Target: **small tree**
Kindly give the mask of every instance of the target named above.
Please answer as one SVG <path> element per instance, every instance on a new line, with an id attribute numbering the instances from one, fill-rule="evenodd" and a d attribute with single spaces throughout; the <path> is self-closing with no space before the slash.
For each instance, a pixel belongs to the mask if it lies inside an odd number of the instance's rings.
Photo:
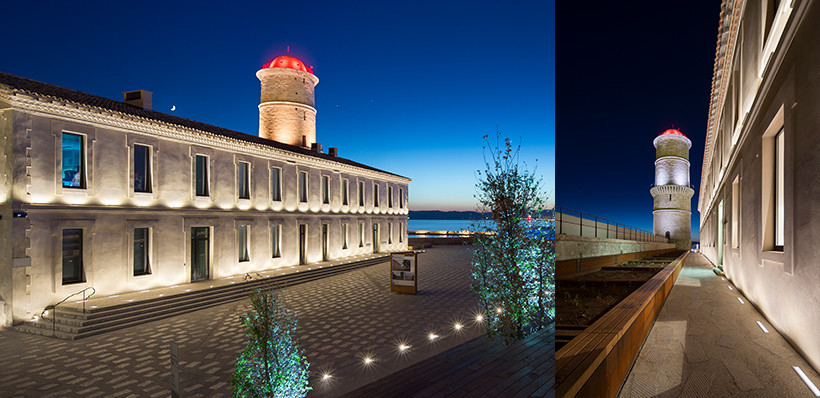
<path id="1" fill-rule="evenodd" d="M 476 240 L 472 274 L 474 281 L 471 287 L 479 296 L 485 311 L 487 331 L 490 336 L 501 335 L 507 344 L 521 339 L 551 322 L 554 315 L 554 223 L 546 219 L 553 213 L 546 208 L 546 201 L 541 189 L 541 180 L 519 164 L 518 156 L 520 147 L 513 148 L 509 139 L 505 138 L 503 148 L 498 142 L 500 136 L 496 133 L 496 146 L 490 144 L 488 136 L 484 136 L 491 159 L 485 158 L 486 171 L 478 171 L 477 196 L 480 212 L 491 215 L 489 219 L 475 224 L 473 229 L 480 232 Z"/>
<path id="2" fill-rule="evenodd" d="M 230 380 L 234 396 L 245 397 L 304 397 L 311 388 L 308 385 L 308 363 L 294 336 L 297 323 L 295 316 L 284 304 L 282 295 L 270 290 L 257 289 L 250 296 L 251 308 L 242 321 L 248 340 L 246 347 L 237 359 L 235 371 Z"/>

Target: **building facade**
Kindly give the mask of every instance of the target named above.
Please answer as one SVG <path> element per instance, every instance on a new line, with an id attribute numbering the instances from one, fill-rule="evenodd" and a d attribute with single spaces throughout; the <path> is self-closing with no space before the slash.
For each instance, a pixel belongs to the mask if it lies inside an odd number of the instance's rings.
<path id="1" fill-rule="evenodd" d="M 0 300 L 4 304 L 2 324 L 9 325 L 15 320 L 27 320 L 47 306 L 85 288 L 94 287 L 101 296 L 224 277 L 254 271 L 319 262 L 370 253 L 407 250 L 408 179 L 342 158 L 335 147 L 324 153 L 316 142 L 313 88 L 319 80 L 297 58 L 278 57 L 257 73 L 262 83 L 260 110 L 260 138 L 150 110 L 150 92 L 126 92 L 124 103 L 0 73 Z"/>
<path id="2" fill-rule="evenodd" d="M 820 244 L 820 152 L 820 4 L 815 0 L 770 1 L 766 0 L 723 0 L 699 201 L 701 250 L 743 293 L 816 369 L 820 369 L 820 275 Z"/>
<path id="3" fill-rule="evenodd" d="M 660 236 L 664 236 L 679 249 L 688 250 L 691 244 L 691 199 L 694 194 L 694 190 L 690 185 L 690 173 L 689 150 L 691 146 L 691 142 L 686 136 L 676 129 L 667 129 L 652 141 L 656 149 L 655 172 L 655 181 L 650 191 L 654 201 L 653 218 L 653 234 Z"/>

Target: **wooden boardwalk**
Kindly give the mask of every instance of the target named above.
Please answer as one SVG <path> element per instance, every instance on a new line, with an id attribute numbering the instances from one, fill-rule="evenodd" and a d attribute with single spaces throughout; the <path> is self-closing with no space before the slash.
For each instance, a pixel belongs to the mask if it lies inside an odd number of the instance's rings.
<path id="1" fill-rule="evenodd" d="M 520 342 L 507 346 L 497 337 L 492 339 L 482 336 L 375 381 L 349 393 L 343 397 L 506 397 L 554 397 L 555 365 L 554 324 Z"/>

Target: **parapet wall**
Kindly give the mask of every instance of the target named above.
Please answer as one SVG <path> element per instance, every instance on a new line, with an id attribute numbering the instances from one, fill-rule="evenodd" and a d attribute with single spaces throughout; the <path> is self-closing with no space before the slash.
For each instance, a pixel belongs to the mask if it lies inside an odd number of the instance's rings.
<path id="1" fill-rule="evenodd" d="M 674 243 L 651 242 L 562 235 L 557 235 L 555 243 L 556 263 L 556 277 L 569 277 L 598 270 L 602 267 L 627 262 L 633 259 L 653 256 L 667 253 L 676 250 Z"/>

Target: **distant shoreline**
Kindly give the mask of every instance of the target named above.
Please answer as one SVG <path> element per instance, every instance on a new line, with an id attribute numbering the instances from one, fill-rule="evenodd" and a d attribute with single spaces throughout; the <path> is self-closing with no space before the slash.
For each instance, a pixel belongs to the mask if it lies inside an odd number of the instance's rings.
<path id="1" fill-rule="evenodd" d="M 409 218 L 417 220 L 482 220 L 490 218 L 490 213 L 484 213 L 473 211 L 452 211 L 430 210 L 409 210 Z M 546 216 L 551 217 L 553 213 L 552 209 L 548 209 Z"/>

